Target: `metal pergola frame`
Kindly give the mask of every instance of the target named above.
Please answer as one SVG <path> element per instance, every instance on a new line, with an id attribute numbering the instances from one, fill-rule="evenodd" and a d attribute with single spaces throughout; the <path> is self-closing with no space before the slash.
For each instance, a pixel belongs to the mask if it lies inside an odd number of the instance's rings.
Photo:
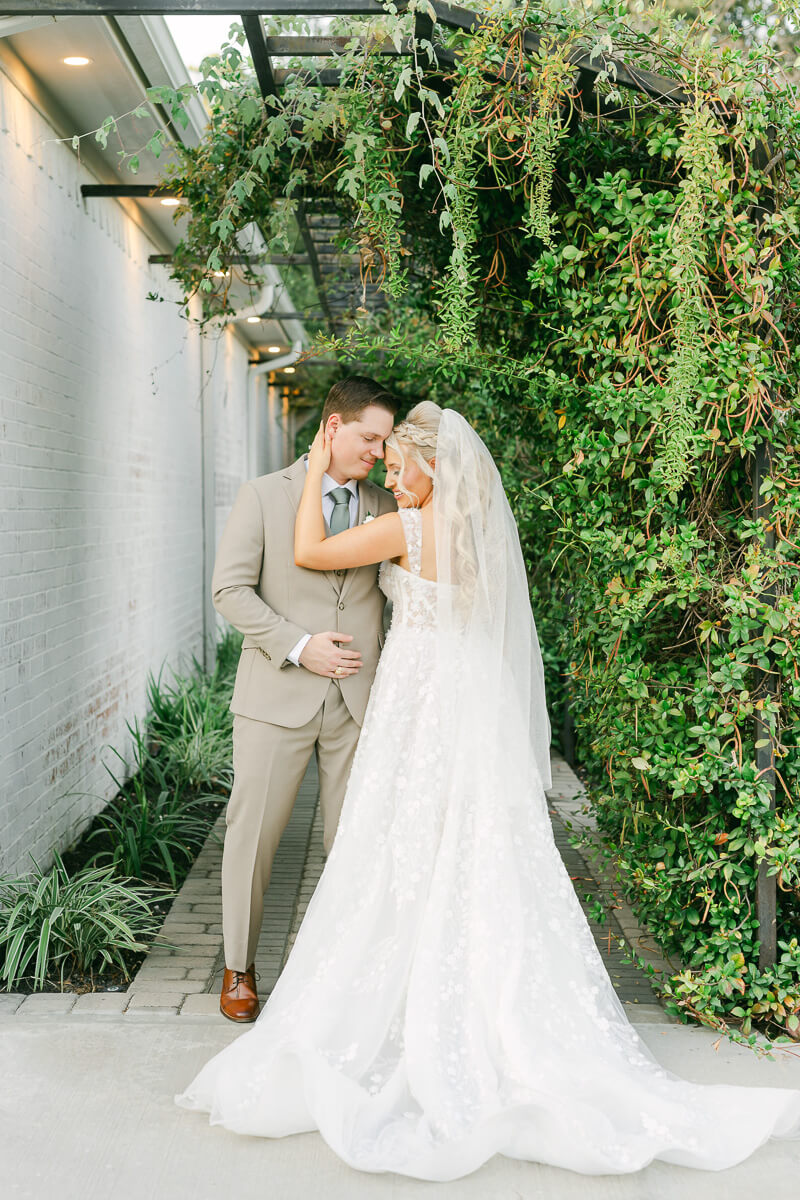
<path id="1" fill-rule="evenodd" d="M 289 77 L 298 76 L 298 70 L 275 69 L 272 59 L 278 57 L 334 57 L 343 51 L 348 39 L 334 36 L 266 36 L 261 16 L 356 16 L 368 19 L 385 13 L 378 0 L 171 0 L 114 0 L 106 5 L 96 0 L 0 0 L 0 14 L 73 15 L 136 16 L 198 13 L 238 16 L 242 21 L 260 91 L 264 100 L 280 96 L 280 89 Z M 294 211 L 305 251 L 305 264 L 310 268 L 325 322 L 332 337 L 351 321 L 350 314 L 359 291 L 374 311 L 384 305 L 379 285 L 361 279 L 356 267 L 351 273 L 350 286 L 345 279 L 337 295 L 331 290 L 329 277 L 335 274 L 333 239 L 340 226 L 334 208 L 312 212 L 301 198 Z M 583 50 L 575 49 L 569 56 L 575 71 L 574 90 L 578 108 L 595 116 L 613 117 L 618 110 L 609 107 L 593 89 L 597 75 L 612 65 L 617 85 L 666 103 L 680 105 L 688 101 L 688 95 L 675 81 L 648 71 L 639 70 L 614 57 L 600 54 L 593 59 Z M 419 13 L 415 19 L 415 39 L 433 42 L 434 24 L 466 32 L 477 30 L 482 16 L 469 9 L 432 0 L 435 19 Z M 119 184 L 116 193 L 111 185 L 83 187 L 84 197 L 166 195 L 169 189 L 145 185 Z M 307 82 L 323 87 L 339 86 L 341 74 L 334 68 L 302 72 Z M 413 55 L 413 39 L 405 39 L 398 48 L 386 41 L 378 50 L 381 55 L 400 57 Z M 542 39 L 530 29 L 523 36 L 524 49 L 533 55 L 541 50 Z M 433 50 L 441 66 L 449 68 L 455 64 L 455 55 L 436 43 Z M 291 264 L 274 260 L 275 265 L 302 265 L 298 255 Z"/>
<path id="2" fill-rule="evenodd" d="M 333 37 L 266 36 L 261 16 L 355 16 L 367 19 L 386 14 L 378 0 L 112 0 L 111 4 L 92 0 L 0 0 L 0 16 L 76 16 L 229 15 L 242 21 L 259 87 L 265 100 L 279 95 L 283 82 L 298 71 L 275 70 L 273 57 L 333 57 L 344 50 L 345 39 Z M 577 48 L 568 55 L 575 72 L 574 88 L 578 108 L 588 115 L 615 116 L 594 89 L 597 76 L 611 67 L 617 86 L 677 107 L 690 103 L 691 96 L 672 79 L 637 67 L 612 55 L 598 54 L 593 57 Z M 301 201 L 296 213 L 305 255 L 272 256 L 259 260 L 277 265 L 309 265 L 319 296 L 321 313 L 307 314 L 305 319 L 324 319 L 333 334 L 342 321 L 350 298 L 331 296 L 324 277 L 334 270 L 331 237 L 339 224 L 333 208 L 312 215 Z M 763 863 L 759 870 L 757 893 L 761 967 L 775 963 L 777 956 L 776 929 L 776 880 Z M 434 24 L 470 33 L 479 27 L 481 15 L 463 7 L 431 0 L 435 19 L 418 15 L 415 22 L 415 38 L 432 40 Z M 763 499 L 760 488 L 770 469 L 771 444 L 764 438 L 752 458 L 753 516 L 767 521 L 767 545 L 774 544 L 774 530 L 770 531 L 771 502 Z M 758 774 L 769 782 L 773 810 L 776 803 L 775 738 L 760 714 L 756 718 L 756 766 Z M 135 196 L 169 194 L 169 189 L 156 185 L 89 185 L 82 189 L 84 196 Z M 767 698 L 777 695 L 774 671 L 757 669 L 756 691 Z M 308 80 L 322 87 L 339 85 L 340 73 L 334 68 L 308 72 Z M 523 37 L 524 50 L 533 55 L 541 50 L 542 39 L 531 29 Z M 411 55 L 411 41 L 404 42 L 398 51 L 393 45 L 383 44 L 378 53 L 394 56 Z M 453 65 L 455 57 L 439 46 L 433 46 L 441 65 Z M 377 285 L 371 285 L 371 301 L 380 303 Z M 229 262 L 248 262 L 247 256 L 231 256 Z M 169 262 L 169 256 L 152 256 L 152 262 Z M 765 593 L 764 599 L 774 606 L 775 594 Z M 399 0 L 398 8 L 405 8 L 405 0 Z"/>
<path id="3" fill-rule="evenodd" d="M 242 19 L 260 86 L 265 94 L 277 94 L 278 81 L 271 67 L 270 55 L 298 55 L 321 56 L 342 51 L 341 39 L 321 37 L 311 38 L 286 37 L 266 39 L 260 16 L 361 16 L 366 18 L 385 15 L 384 7 L 375 0 L 114 0 L 105 4 L 97 0 L 0 0 L 0 16 L 46 16 L 93 15 L 100 16 L 191 15 L 228 15 Z M 659 100 L 685 104 L 690 97 L 675 81 L 652 72 L 636 68 L 618 58 L 600 53 L 593 58 L 585 51 L 576 50 L 568 56 L 577 71 L 584 72 L 587 85 L 610 66 L 614 67 L 617 86 L 641 92 Z M 471 32 L 479 27 L 481 15 L 466 8 L 431 0 L 436 22 L 446 28 Z M 542 39 L 532 30 L 524 34 L 524 49 L 532 53 L 539 52 Z M 427 17 L 417 17 L 417 24 L 430 26 L 434 23 Z M 404 47 L 399 54 L 410 53 L 410 47 Z M 386 47 L 384 53 L 398 53 Z M 402 11 L 403 0 L 397 5 Z"/>

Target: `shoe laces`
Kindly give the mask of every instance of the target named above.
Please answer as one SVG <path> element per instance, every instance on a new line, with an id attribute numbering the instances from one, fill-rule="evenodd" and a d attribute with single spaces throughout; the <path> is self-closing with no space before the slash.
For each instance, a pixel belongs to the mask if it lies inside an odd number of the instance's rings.
<path id="1" fill-rule="evenodd" d="M 247 969 L 246 971 L 232 970 L 233 979 L 229 989 L 229 991 L 237 990 L 242 981 L 249 982 L 248 977 L 250 973 Z M 260 974 L 256 973 L 254 969 L 253 974 L 253 983 L 257 982 L 260 978 Z"/>

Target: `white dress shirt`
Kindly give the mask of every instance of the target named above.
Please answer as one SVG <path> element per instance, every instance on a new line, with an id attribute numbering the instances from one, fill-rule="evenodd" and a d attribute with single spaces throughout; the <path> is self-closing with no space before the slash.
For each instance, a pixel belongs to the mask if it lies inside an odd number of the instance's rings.
<path id="1" fill-rule="evenodd" d="M 335 502 L 330 493 L 335 489 L 342 486 L 346 487 L 350 493 L 349 512 L 351 529 L 357 522 L 359 500 L 357 482 L 353 479 L 342 485 L 336 482 L 329 474 L 325 473 L 322 478 L 322 500 L 323 514 L 328 532 Z M 288 654 L 287 659 L 296 666 L 300 666 L 300 656 L 312 634 L 305 634 Z M 306 471 L 308 468 L 308 458 L 305 459 Z"/>

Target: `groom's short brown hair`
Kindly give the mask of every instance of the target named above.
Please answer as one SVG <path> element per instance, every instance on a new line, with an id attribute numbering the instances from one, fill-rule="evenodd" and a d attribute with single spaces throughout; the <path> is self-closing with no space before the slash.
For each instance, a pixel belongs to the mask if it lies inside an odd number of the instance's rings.
<path id="1" fill-rule="evenodd" d="M 357 419 L 366 408 L 374 404 L 383 408 L 395 416 L 399 407 L 399 402 L 395 396 L 376 381 L 368 377 L 360 376 L 350 376 L 336 382 L 330 389 L 323 408 L 322 419 L 323 425 L 333 413 L 338 413 L 345 424 Z"/>

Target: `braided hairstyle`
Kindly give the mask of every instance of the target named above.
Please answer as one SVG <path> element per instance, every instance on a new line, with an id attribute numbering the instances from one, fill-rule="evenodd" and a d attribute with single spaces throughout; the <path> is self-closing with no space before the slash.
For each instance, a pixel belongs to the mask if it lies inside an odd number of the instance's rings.
<path id="1" fill-rule="evenodd" d="M 430 466 L 430 462 L 435 456 L 439 425 L 442 413 L 440 406 L 431 401 L 422 401 L 409 411 L 405 419 L 397 424 L 385 442 L 386 446 L 392 448 L 400 458 L 403 470 L 408 457 L 412 459 L 429 478 L 434 479 L 434 468 Z M 418 505 L 419 497 L 405 488 L 399 481 L 398 490 Z"/>

